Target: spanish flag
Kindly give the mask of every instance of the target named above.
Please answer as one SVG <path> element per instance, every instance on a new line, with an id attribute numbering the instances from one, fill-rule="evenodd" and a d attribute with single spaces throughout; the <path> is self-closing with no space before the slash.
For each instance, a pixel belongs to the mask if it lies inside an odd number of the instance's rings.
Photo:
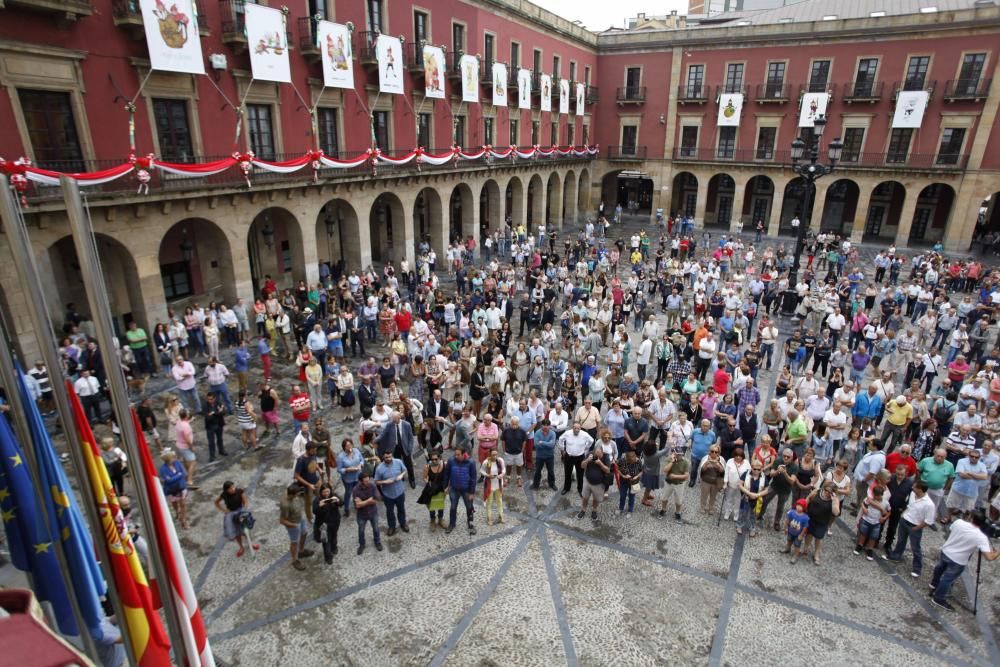
<path id="1" fill-rule="evenodd" d="M 75 426 L 78 431 L 89 478 L 91 493 L 100 514 L 104 536 L 109 550 L 115 589 L 121 601 L 125 616 L 118 623 L 125 626 L 127 636 L 132 645 L 139 667 L 157 667 L 170 665 L 170 646 L 160 618 L 154 607 L 151 591 L 137 552 L 134 546 L 115 492 L 94 436 L 75 393 L 67 381 L 67 394 L 72 405 Z"/>

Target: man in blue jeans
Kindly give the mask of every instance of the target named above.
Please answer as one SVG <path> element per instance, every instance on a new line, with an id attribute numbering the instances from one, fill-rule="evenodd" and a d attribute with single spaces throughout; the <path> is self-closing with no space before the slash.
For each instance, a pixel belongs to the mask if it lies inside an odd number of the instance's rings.
<path id="1" fill-rule="evenodd" d="M 900 561 L 908 543 L 911 548 L 913 557 L 911 569 L 911 576 L 915 578 L 920 577 L 922 570 L 921 538 L 925 527 L 936 524 L 936 507 L 927 493 L 929 487 L 925 481 L 917 481 L 913 486 L 905 509 L 900 517 L 899 530 L 896 540 L 895 547 L 890 550 L 888 542 L 883 559 L 891 561 Z M 901 465 L 897 468 L 905 467 Z"/>
<path id="2" fill-rule="evenodd" d="M 446 534 L 451 532 L 455 528 L 457 517 L 458 504 L 460 499 L 465 505 L 469 535 L 476 535 L 476 530 L 473 524 L 474 512 L 473 502 L 477 483 L 477 467 L 475 462 L 471 460 L 468 451 L 464 448 L 458 448 L 453 457 L 445 467 L 444 476 L 444 482 L 450 498 L 449 526 L 445 530 Z"/>
<path id="3" fill-rule="evenodd" d="M 397 518 L 400 527 L 403 532 L 409 533 L 405 510 L 405 497 L 403 481 L 407 473 L 405 466 L 402 461 L 395 459 L 391 452 L 385 452 L 380 463 L 374 473 L 375 484 L 379 489 L 386 508 L 387 520 L 389 528 L 387 533 L 390 537 L 396 534 Z"/>
<path id="4" fill-rule="evenodd" d="M 972 557 L 977 551 L 982 553 L 986 560 L 993 561 L 1000 557 L 1000 550 L 993 550 L 988 538 L 983 530 L 987 522 L 985 515 L 980 509 L 971 514 L 971 522 L 961 518 L 953 523 L 947 540 L 941 549 L 939 560 L 934 569 L 930 587 L 932 591 L 932 601 L 935 605 L 954 612 L 954 607 L 946 599 L 952 585 L 961 576 Z"/>
<path id="5" fill-rule="evenodd" d="M 371 523 L 375 548 L 379 551 L 383 551 L 378 524 L 378 515 L 377 500 L 381 496 L 367 473 L 363 469 L 359 476 L 358 482 L 352 493 L 358 525 L 358 535 L 359 545 L 356 554 L 361 555 L 365 548 L 365 525 Z"/>

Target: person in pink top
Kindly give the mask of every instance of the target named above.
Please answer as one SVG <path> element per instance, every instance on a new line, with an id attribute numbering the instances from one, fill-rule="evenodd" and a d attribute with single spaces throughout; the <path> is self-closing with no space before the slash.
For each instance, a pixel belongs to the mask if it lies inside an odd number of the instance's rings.
<path id="1" fill-rule="evenodd" d="M 488 458 L 489 452 L 497 447 L 499 435 L 499 430 L 497 424 L 493 422 L 492 414 L 488 413 L 484 415 L 484 420 L 479 426 L 476 433 L 478 444 L 478 458 L 480 464 Z"/>
<path id="2" fill-rule="evenodd" d="M 193 484 L 193 477 L 196 466 L 196 457 L 193 447 L 194 441 L 193 430 L 190 422 L 191 414 L 186 409 L 182 409 L 179 414 L 179 419 L 175 428 L 176 446 L 177 453 L 183 462 L 186 471 L 187 479 L 187 488 L 190 490 L 197 490 L 197 486 Z"/>
<path id="3" fill-rule="evenodd" d="M 201 410 L 200 398 L 196 386 L 196 371 L 194 365 L 182 356 L 178 355 L 175 360 L 174 364 L 171 368 L 171 375 L 174 380 L 181 399 L 189 411 L 200 414 Z"/>

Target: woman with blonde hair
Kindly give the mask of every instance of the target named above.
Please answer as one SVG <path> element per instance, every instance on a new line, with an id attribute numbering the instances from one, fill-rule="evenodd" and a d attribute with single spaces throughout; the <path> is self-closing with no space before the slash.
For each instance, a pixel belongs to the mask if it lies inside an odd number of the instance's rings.
<path id="1" fill-rule="evenodd" d="M 492 511 L 494 504 L 497 509 L 498 523 L 503 523 L 503 499 L 502 495 L 504 484 L 505 467 L 503 461 L 498 455 L 497 447 L 493 447 L 489 452 L 480 469 L 480 474 L 484 479 L 484 500 L 486 511 L 487 525 L 493 525 Z"/>
<path id="2" fill-rule="evenodd" d="M 164 412 L 168 422 L 167 439 L 168 446 L 173 446 L 176 442 L 176 427 L 182 407 L 178 397 L 172 393 L 166 393 L 164 400 Z"/>
<path id="3" fill-rule="evenodd" d="M 188 492 L 187 475 L 185 467 L 179 460 L 173 449 L 167 448 L 161 454 L 162 463 L 158 471 L 166 498 L 170 506 L 174 511 L 178 522 L 183 529 L 188 529 L 186 501 Z"/>

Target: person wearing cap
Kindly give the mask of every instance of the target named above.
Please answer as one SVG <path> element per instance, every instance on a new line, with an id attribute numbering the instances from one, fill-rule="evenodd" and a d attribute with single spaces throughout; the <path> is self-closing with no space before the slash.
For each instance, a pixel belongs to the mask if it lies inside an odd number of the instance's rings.
<path id="1" fill-rule="evenodd" d="M 885 407 L 886 421 L 881 437 L 886 447 L 886 453 L 892 453 L 898 441 L 902 442 L 913 419 L 913 407 L 908 402 L 905 396 L 900 394 Z"/>
<path id="2" fill-rule="evenodd" d="M 786 547 L 780 551 L 784 554 L 791 554 L 793 547 L 795 551 L 790 561 L 793 565 L 798 560 L 803 539 L 809 525 L 809 516 L 805 513 L 809 503 L 804 497 L 795 502 L 793 506 L 787 513 L 784 522 L 786 537 Z"/>

